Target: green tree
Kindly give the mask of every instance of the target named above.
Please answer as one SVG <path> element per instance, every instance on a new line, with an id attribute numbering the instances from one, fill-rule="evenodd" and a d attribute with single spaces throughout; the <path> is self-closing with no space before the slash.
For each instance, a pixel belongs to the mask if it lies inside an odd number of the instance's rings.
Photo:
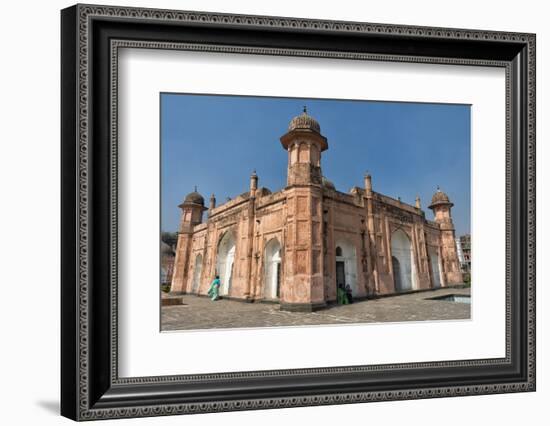
<path id="1" fill-rule="evenodd" d="M 178 237 L 178 233 L 176 232 L 172 232 L 162 231 L 161 234 L 161 240 L 167 244 L 172 247 L 176 246 Z"/>

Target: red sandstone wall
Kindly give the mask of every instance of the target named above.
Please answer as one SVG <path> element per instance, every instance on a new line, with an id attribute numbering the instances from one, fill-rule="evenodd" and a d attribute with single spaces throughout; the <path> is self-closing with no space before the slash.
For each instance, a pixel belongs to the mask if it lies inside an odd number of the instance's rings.
<path id="1" fill-rule="evenodd" d="M 196 225 L 192 234 L 179 234 L 172 291 L 192 292 L 196 256 L 202 255 L 203 260 L 198 293 L 205 295 L 216 272 L 216 262 L 218 243 L 225 232 L 233 232 L 236 246 L 232 282 L 229 295 L 236 298 L 258 300 L 264 298 L 265 256 L 265 245 L 275 237 L 283 247 L 281 267 L 282 275 L 280 301 L 284 303 L 322 303 L 336 300 L 336 267 L 335 248 L 338 241 L 346 241 L 355 249 L 356 297 L 363 297 L 371 293 L 390 294 L 395 292 L 391 260 L 391 234 L 401 228 L 410 238 L 416 272 L 415 289 L 430 289 L 433 281 L 427 246 L 431 246 L 440 254 L 445 271 L 443 284 L 460 282 L 458 260 L 451 230 L 440 231 L 437 224 L 425 221 L 420 210 L 405 204 L 403 209 L 399 209 L 399 201 L 376 194 L 371 224 L 367 212 L 368 200 L 364 198 L 364 192 L 356 190 L 352 195 L 339 193 L 331 189 L 324 189 L 322 194 L 320 187 L 293 187 L 252 200 L 246 193 L 213 210 L 207 223 Z"/>

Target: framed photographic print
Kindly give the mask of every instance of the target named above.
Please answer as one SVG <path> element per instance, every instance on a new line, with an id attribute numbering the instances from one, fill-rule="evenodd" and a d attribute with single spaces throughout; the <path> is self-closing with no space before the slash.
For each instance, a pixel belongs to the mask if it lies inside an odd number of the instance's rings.
<path id="1" fill-rule="evenodd" d="M 134 417 L 528 391 L 535 391 L 535 35 L 531 34 L 87 5 L 77 5 L 61 11 L 62 46 L 62 415 L 77 420 Z"/>

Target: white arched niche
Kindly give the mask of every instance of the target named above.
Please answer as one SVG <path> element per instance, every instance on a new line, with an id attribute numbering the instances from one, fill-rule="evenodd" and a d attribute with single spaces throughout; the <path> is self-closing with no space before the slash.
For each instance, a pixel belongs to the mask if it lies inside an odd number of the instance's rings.
<path id="1" fill-rule="evenodd" d="M 200 285 L 200 281 L 202 269 L 202 258 L 203 260 L 202 254 L 198 254 L 195 259 L 193 274 L 193 278 L 192 291 L 194 293 L 198 293 Z"/>
<path id="2" fill-rule="evenodd" d="M 266 245 L 264 251 L 264 257 L 265 261 L 264 270 L 264 299 L 269 300 L 279 300 L 279 295 L 281 278 L 281 246 L 279 242 L 276 238 L 272 238 Z"/>
<path id="3" fill-rule="evenodd" d="M 235 240 L 232 232 L 226 232 L 221 239 L 218 246 L 216 261 L 216 267 L 217 275 L 219 275 L 221 283 L 220 290 L 220 295 L 228 295 L 230 291 L 232 278 L 235 250 Z"/>
<path id="4" fill-rule="evenodd" d="M 411 241 L 407 235 L 403 230 L 399 229 L 392 234 L 391 241 L 391 249 L 392 263 L 394 279 L 395 291 L 398 292 L 410 291 L 416 288 L 416 271 Z"/>
<path id="5" fill-rule="evenodd" d="M 440 288 L 442 283 L 440 261 L 437 248 L 429 247 L 428 252 L 430 259 L 430 263 L 433 280 L 433 288 Z"/>
<path id="6" fill-rule="evenodd" d="M 352 295 L 357 295 L 358 290 L 357 283 L 357 267 L 356 248 L 348 239 L 337 239 L 335 246 L 336 272 L 336 287 L 340 284 L 343 278 L 345 286 L 349 285 L 352 291 Z"/>

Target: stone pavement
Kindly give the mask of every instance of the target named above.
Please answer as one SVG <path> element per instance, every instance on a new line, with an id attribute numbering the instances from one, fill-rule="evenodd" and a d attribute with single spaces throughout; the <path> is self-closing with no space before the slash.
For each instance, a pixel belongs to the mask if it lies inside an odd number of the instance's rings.
<path id="1" fill-rule="evenodd" d="M 221 299 L 214 302 L 207 298 L 191 295 L 181 296 L 183 304 L 172 306 L 162 306 L 161 311 L 162 322 L 161 327 L 162 331 L 222 328 L 245 328 L 358 323 L 416 321 L 470 319 L 470 304 L 436 300 L 429 300 L 429 298 L 451 294 L 470 295 L 470 288 L 448 288 L 380 298 L 356 302 L 350 305 L 334 305 L 322 310 L 309 313 L 281 311 L 278 304 L 258 303 L 246 303 L 233 300 Z"/>

